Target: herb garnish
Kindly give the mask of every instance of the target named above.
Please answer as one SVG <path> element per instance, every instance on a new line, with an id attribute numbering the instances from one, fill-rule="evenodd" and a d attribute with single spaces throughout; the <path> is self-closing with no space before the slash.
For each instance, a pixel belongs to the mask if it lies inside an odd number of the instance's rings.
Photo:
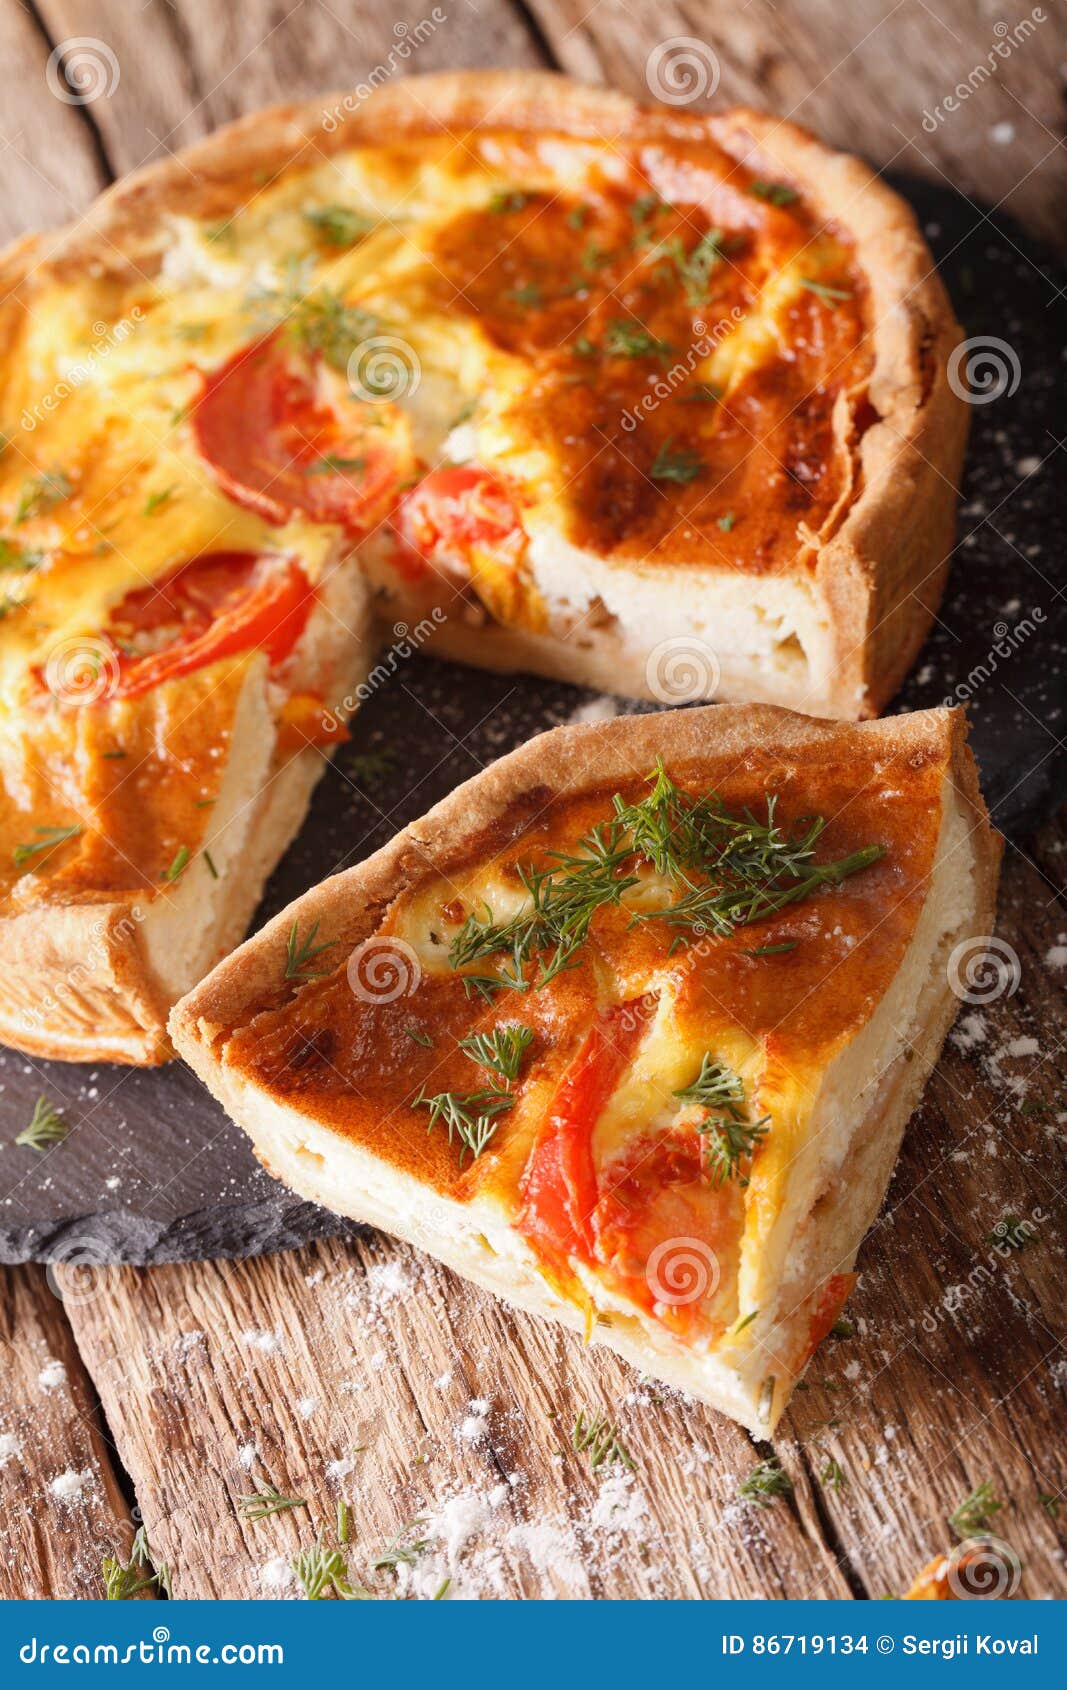
<path id="1" fill-rule="evenodd" d="M 820 1482 L 824 1487 L 837 1491 L 847 1484 L 847 1478 L 837 1460 L 829 1457 L 820 1475 Z"/>
<path id="2" fill-rule="evenodd" d="M 15 569 L 29 572 L 38 568 L 44 560 L 45 552 L 24 548 L 4 537 L 0 537 L 0 570 Z"/>
<path id="3" fill-rule="evenodd" d="M 395 1568 L 400 1565 L 412 1565 L 429 1546 L 429 1538 L 417 1538 L 411 1541 L 405 1541 L 411 1533 L 421 1531 L 428 1523 L 425 1518 L 416 1518 L 405 1524 L 372 1564 L 374 1569 Z"/>
<path id="4" fill-rule="evenodd" d="M 462 1146 L 461 1161 L 468 1150 L 475 1160 L 480 1156 L 493 1136 L 499 1123 L 494 1117 L 514 1106 L 515 1099 L 508 1093 L 494 1088 L 486 1088 L 469 1094 L 443 1093 L 428 1095 L 421 1089 L 412 1102 L 413 1107 L 427 1107 L 430 1111 L 429 1131 L 439 1122 L 445 1122 L 450 1145 L 456 1137 Z"/>
<path id="5" fill-rule="evenodd" d="M 700 1073 L 688 1087 L 675 1091 L 673 1095 L 683 1101 L 697 1104 L 709 1111 L 695 1129 L 703 1138 L 703 1164 L 712 1184 L 717 1188 L 734 1178 L 742 1188 L 748 1185 L 748 1178 L 740 1173 L 741 1162 L 751 1156 L 760 1139 L 766 1135 L 771 1117 L 767 1115 L 754 1122 L 748 1122 L 743 1112 L 745 1098 L 743 1081 L 738 1074 L 706 1052 L 702 1058 Z"/>
<path id="6" fill-rule="evenodd" d="M 362 456 L 348 457 L 332 454 L 325 454 L 303 469 L 305 475 L 320 475 L 336 473 L 344 473 L 349 471 L 360 472 L 366 467 L 366 458 Z"/>
<path id="7" fill-rule="evenodd" d="M 106 1600 L 128 1600 L 144 1589 L 158 1586 L 169 1598 L 172 1594 L 169 1569 L 166 1563 L 155 1565 L 143 1525 L 136 1532 L 131 1542 L 129 1562 L 123 1563 L 115 1556 L 104 1557 L 102 1568 Z"/>
<path id="8" fill-rule="evenodd" d="M 243 1494 L 239 1499 L 239 1512 L 243 1517 L 252 1521 L 259 1521 L 277 1513 L 297 1508 L 306 1508 L 308 1504 L 307 1499 L 287 1496 L 269 1483 L 250 1493 Z"/>
<path id="9" fill-rule="evenodd" d="M 749 811 L 733 816 L 714 791 L 694 797 L 676 786 L 660 763 L 648 778 L 652 788 L 645 798 L 629 804 L 616 794 L 613 818 L 594 827 L 571 853 L 548 851 L 543 866 L 523 865 L 516 870 L 529 899 L 528 906 L 503 923 L 494 922 L 491 908 L 469 914 L 449 947 L 452 967 L 460 970 L 491 956 L 506 959 L 495 975 L 465 974 L 465 988 L 486 997 L 505 987 L 522 991 L 543 985 L 575 962 L 597 910 L 619 905 L 627 892 L 639 885 L 642 860 L 671 881 L 681 896 L 661 909 L 634 912 L 634 921 L 661 920 L 726 937 L 738 927 L 761 919 L 827 885 L 837 884 L 881 858 L 885 847 L 873 844 L 834 862 L 815 864 L 812 858 L 826 824 L 822 818 L 807 820 L 799 834 L 786 833 L 775 820 L 776 798 L 768 797 L 766 821 Z M 533 978 L 527 972 L 534 962 L 539 965 Z"/>
<path id="10" fill-rule="evenodd" d="M 948 1524 L 960 1537 L 965 1538 L 973 1535 L 989 1524 L 994 1515 L 1000 1511 L 1003 1505 L 995 1496 L 992 1481 L 987 1480 L 978 1486 L 956 1509 L 948 1518 Z"/>
<path id="11" fill-rule="evenodd" d="M 777 1497 L 792 1491 L 792 1483 L 789 1477 L 781 1468 L 776 1456 L 757 1464 L 738 1487 L 737 1494 L 739 1499 L 761 1508 L 769 1507 Z"/>
<path id="12" fill-rule="evenodd" d="M 319 926 L 318 918 L 312 925 L 305 939 L 301 941 L 298 934 L 298 922 L 294 919 L 288 937 L 284 979 L 304 982 L 326 977 L 326 972 L 309 970 L 308 965 L 316 956 L 334 947 L 336 942 L 325 942 L 316 946 L 315 940 Z"/>
<path id="13" fill-rule="evenodd" d="M 754 180 L 749 186 L 748 191 L 750 195 L 779 207 L 783 207 L 794 203 L 799 197 L 796 191 L 785 184 L 762 180 Z"/>
<path id="14" fill-rule="evenodd" d="M 71 495 L 74 485 L 64 470 L 54 468 L 24 482 L 14 517 L 16 526 L 29 519 L 46 513 Z"/>
<path id="15" fill-rule="evenodd" d="M 187 867 L 191 857 L 190 849 L 186 846 L 181 846 L 176 853 L 174 858 L 168 868 L 163 871 L 161 878 L 164 882 L 173 884 L 179 880 Z"/>
<path id="16" fill-rule="evenodd" d="M 591 1467 L 594 1471 L 606 1462 L 618 1461 L 629 1471 L 636 1470 L 636 1463 L 619 1437 L 617 1427 L 599 1409 L 589 1418 L 583 1410 L 578 1413 L 572 1432 L 572 1447 L 577 1453 L 589 1453 Z"/>
<path id="17" fill-rule="evenodd" d="M 649 470 L 651 480 L 688 484 L 704 472 L 707 466 L 699 454 L 685 448 L 671 452 L 673 437 L 669 437 L 661 445 Z"/>
<path id="18" fill-rule="evenodd" d="M 36 1101 L 30 1123 L 14 1139 L 15 1146 L 31 1147 L 42 1152 L 48 1144 L 63 1142 L 70 1129 L 64 1124 L 60 1113 L 44 1095 L 39 1095 Z"/>
<path id="19" fill-rule="evenodd" d="M 170 500 L 176 490 L 176 486 L 172 485 L 148 496 L 143 507 L 142 515 L 147 517 Z"/>
<path id="20" fill-rule="evenodd" d="M 285 285 L 281 289 L 257 290 L 250 297 L 250 302 L 265 307 L 275 320 L 283 322 L 286 334 L 311 354 L 318 354 L 328 366 L 342 374 L 346 372 L 349 359 L 358 346 L 377 331 L 378 320 L 373 314 L 357 306 L 348 304 L 340 295 L 326 288 L 305 292 L 306 267 L 290 263 Z"/>
<path id="21" fill-rule="evenodd" d="M 488 210 L 495 214 L 508 214 L 522 212 L 530 202 L 532 196 L 523 190 L 511 189 L 509 190 L 499 190 L 493 193 L 488 203 Z"/>
<path id="22" fill-rule="evenodd" d="M 321 1600 L 331 1591 L 339 1600 L 372 1600 L 371 1592 L 350 1583 L 347 1564 L 339 1549 L 325 1547 L 324 1534 L 321 1530 L 312 1549 L 302 1552 L 292 1564 L 292 1568 L 308 1600 Z"/>
<path id="23" fill-rule="evenodd" d="M 332 204 L 304 213 L 304 218 L 325 241 L 336 247 L 351 247 L 371 232 L 375 225 L 374 220 L 352 208 L 337 204 Z"/>
<path id="24" fill-rule="evenodd" d="M 459 1041 L 459 1047 L 484 1067 L 488 1068 L 506 1082 L 516 1081 L 523 1056 L 534 1036 L 532 1030 L 520 1024 L 514 1023 L 494 1029 L 491 1033 L 473 1034 Z"/>
<path id="25" fill-rule="evenodd" d="M 1032 1241 L 1032 1227 L 1026 1222 L 1013 1215 L 1009 1214 L 997 1222 L 993 1230 L 988 1236 L 988 1242 L 995 1246 L 1004 1245 L 1015 1251 L 1023 1251 Z"/>
<path id="26" fill-rule="evenodd" d="M 671 350 L 669 343 L 656 338 L 642 325 L 629 322 L 624 319 L 613 319 L 607 326 L 603 344 L 606 355 L 616 357 L 637 358 L 652 355 L 666 356 Z"/>
<path id="27" fill-rule="evenodd" d="M 426 1048 L 433 1048 L 433 1040 L 430 1035 L 422 1031 L 411 1028 L 405 1028 L 404 1031 L 409 1038 L 414 1042 Z"/>
<path id="28" fill-rule="evenodd" d="M 722 532 L 730 532 L 736 524 L 736 515 L 732 511 L 717 519 L 717 525 Z"/>
<path id="29" fill-rule="evenodd" d="M 803 277 L 799 279 L 802 286 L 814 293 L 824 302 L 833 303 L 852 298 L 852 290 L 838 288 L 814 279 Z"/>
<path id="30" fill-rule="evenodd" d="M 50 826 L 37 827 L 34 831 L 38 838 L 35 842 L 17 844 L 14 849 L 13 858 L 16 867 L 20 867 L 32 858 L 41 853 L 49 853 L 61 844 L 82 834 L 85 828 L 80 824 L 56 827 Z"/>
<path id="31" fill-rule="evenodd" d="M 679 276 L 687 303 L 693 307 L 707 303 L 712 273 L 724 258 L 724 232 L 714 227 L 699 238 L 691 251 L 687 255 L 680 239 L 670 243 L 669 252 Z"/>

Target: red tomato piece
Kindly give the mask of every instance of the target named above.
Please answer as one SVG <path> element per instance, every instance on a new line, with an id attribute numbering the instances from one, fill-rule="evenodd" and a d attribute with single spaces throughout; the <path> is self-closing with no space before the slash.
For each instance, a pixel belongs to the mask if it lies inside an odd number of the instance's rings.
<path id="1" fill-rule="evenodd" d="M 304 355 L 278 331 L 243 349 L 207 378 L 191 419 L 197 444 L 224 492 L 235 502 L 253 510 L 273 524 L 283 524 L 298 510 L 319 522 L 341 524 L 351 532 L 364 532 L 385 515 L 396 495 L 399 471 L 382 408 L 339 396 L 344 392 L 341 380 L 330 376 L 319 360 Z"/>
<path id="2" fill-rule="evenodd" d="M 438 567 L 467 563 L 474 547 L 482 547 L 504 557 L 520 549 L 525 537 L 517 508 L 506 485 L 487 470 L 470 464 L 443 467 L 429 473 L 402 501 L 398 522 L 400 536 L 420 557 Z"/>
<path id="3" fill-rule="evenodd" d="M 592 1145 L 593 1131 L 633 1054 L 656 1004 L 654 998 L 647 996 L 605 1011 L 590 1031 L 560 1085 L 546 1119 L 538 1135 L 520 1182 L 521 1210 L 517 1229 L 552 1256 L 579 1255 L 592 1262 L 595 1245 L 594 1214 L 599 1194 Z"/>
<path id="4" fill-rule="evenodd" d="M 304 628 L 315 597 L 302 567 L 290 558 L 218 551 L 194 560 L 155 585 L 131 591 L 112 611 L 105 634 L 117 649 L 118 679 L 109 696 L 132 697 L 226 656 L 257 648 L 265 651 L 273 666 L 287 658 Z"/>

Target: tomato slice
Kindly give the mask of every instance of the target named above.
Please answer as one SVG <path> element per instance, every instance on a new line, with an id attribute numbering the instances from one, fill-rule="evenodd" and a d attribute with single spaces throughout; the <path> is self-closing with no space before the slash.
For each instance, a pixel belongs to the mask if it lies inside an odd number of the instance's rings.
<path id="1" fill-rule="evenodd" d="M 505 483 L 485 469 L 472 465 L 456 465 L 433 470 L 402 500 L 397 524 L 402 539 L 423 559 L 440 570 L 457 569 L 468 575 L 475 550 L 482 548 L 501 559 L 517 558 L 525 539 L 519 512 Z"/>
<path id="2" fill-rule="evenodd" d="M 595 1126 L 632 1056 L 655 1007 L 655 997 L 647 996 L 602 1012 L 562 1080 L 520 1180 L 521 1211 L 516 1227 L 549 1256 L 557 1259 L 575 1255 L 593 1261 L 595 1245 L 594 1213 L 597 1205 L 598 1191 L 592 1143 Z"/>
<path id="3" fill-rule="evenodd" d="M 364 532 L 386 514 L 395 498 L 400 477 L 398 450 L 389 427 L 388 407 L 365 404 L 350 397 L 342 382 L 319 361 L 292 347 L 280 330 L 242 349 L 218 370 L 208 375 L 191 420 L 198 447 L 227 496 L 274 524 L 283 524 L 298 510 L 322 523 L 339 523 L 352 533 Z"/>
<path id="4" fill-rule="evenodd" d="M 264 650 L 273 666 L 287 658 L 305 626 L 315 595 L 300 564 L 286 557 L 220 551 L 197 558 L 156 584 L 130 592 L 112 611 L 104 634 L 117 650 L 118 679 L 108 695 L 129 698 L 230 655 L 257 648 Z"/>

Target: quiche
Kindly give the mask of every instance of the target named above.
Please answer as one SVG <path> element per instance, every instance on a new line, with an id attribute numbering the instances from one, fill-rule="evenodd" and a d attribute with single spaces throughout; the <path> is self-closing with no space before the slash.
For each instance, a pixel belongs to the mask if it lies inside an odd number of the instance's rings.
<path id="1" fill-rule="evenodd" d="M 239 938 L 393 627 L 419 628 L 418 644 L 478 665 L 525 669 L 668 704 L 713 697 L 770 702 L 845 719 L 874 714 L 897 688 L 943 589 L 967 412 L 945 376 L 958 329 L 908 208 L 866 168 L 786 123 L 749 111 L 684 116 L 546 75 L 476 73 L 394 82 L 364 102 L 346 96 L 258 113 L 116 186 L 70 229 L 18 242 L 0 262 L 0 1037 L 44 1056 L 154 1062 L 170 1055 L 164 1027 L 169 1005 Z"/>
<path id="2" fill-rule="evenodd" d="M 310 890 L 228 958 L 174 1009 L 174 1043 L 249 1136 L 266 1167 L 302 1195 L 410 1241 L 522 1308 L 563 1322 L 764 1434 L 773 1428 L 815 1346 L 836 1320 L 855 1280 L 854 1256 L 885 1192 L 904 1128 L 958 1006 L 951 984 L 962 954 L 991 929 L 999 857 L 957 711 L 938 710 L 861 724 L 828 723 L 766 706 L 716 706 L 561 728 L 532 740 L 467 783 L 367 861 Z"/>

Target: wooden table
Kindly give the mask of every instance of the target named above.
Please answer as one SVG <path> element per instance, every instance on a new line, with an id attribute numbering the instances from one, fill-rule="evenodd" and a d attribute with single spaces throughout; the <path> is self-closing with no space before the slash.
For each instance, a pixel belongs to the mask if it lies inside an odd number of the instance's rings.
<path id="1" fill-rule="evenodd" d="M 387 1241 L 325 1244 L 276 1258 L 141 1270 L 5 1270 L 0 1332 L 0 1596 L 100 1595 L 102 1556 L 125 1547 L 141 1520 L 180 1597 L 293 1594 L 289 1560 L 348 1504 L 350 1574 L 379 1592 L 454 1595 L 879 1596 L 904 1590 L 919 1566 L 951 1541 L 945 1516 L 986 1480 L 1002 1505 L 993 1524 L 1024 1562 L 1022 1595 L 1067 1595 L 1062 1516 L 1067 1355 L 1062 1344 L 1063 1069 L 1067 830 L 1053 824 L 1007 852 L 999 931 L 1021 959 L 1019 992 L 966 1014 L 918 1110 L 883 1216 L 864 1250 L 853 1337 L 825 1345 L 775 1444 L 795 1489 L 764 1511 L 737 1503 L 736 1487 L 761 1454 L 741 1430 L 553 1328 L 512 1314 L 425 1259 Z M 644 94 L 648 52 L 667 36 L 696 36 L 715 51 L 719 101 L 746 100 L 784 112 L 882 164 L 946 179 L 1050 239 L 1060 239 L 1067 160 L 1061 141 L 1062 17 L 1045 23 L 942 121 L 922 122 L 1003 36 L 998 13 L 978 0 L 851 0 L 671 0 L 653 6 L 625 0 L 443 0 L 447 16 L 408 57 L 408 67 L 547 64 Z M 7 71 L 1 138 L 6 233 L 74 218 L 107 181 L 262 103 L 355 83 L 396 60 L 397 11 L 376 0 L 221 6 L 208 0 L 130 5 L 118 0 L 0 0 L 0 54 Z M 121 77 L 112 95 L 78 107 L 54 99 L 44 75 L 53 45 L 88 34 L 111 48 Z M 600 1406 L 616 1418 L 637 1470 L 591 1469 L 569 1444 L 576 1412 Z M 411 1568 L 371 1570 L 380 1548 L 417 1517 L 433 1540 Z M 250 1521 L 237 1499 L 267 1481 L 308 1505 Z M 1030 1246 L 997 1254 L 989 1235 L 1006 1214 L 1034 1222 Z"/>

